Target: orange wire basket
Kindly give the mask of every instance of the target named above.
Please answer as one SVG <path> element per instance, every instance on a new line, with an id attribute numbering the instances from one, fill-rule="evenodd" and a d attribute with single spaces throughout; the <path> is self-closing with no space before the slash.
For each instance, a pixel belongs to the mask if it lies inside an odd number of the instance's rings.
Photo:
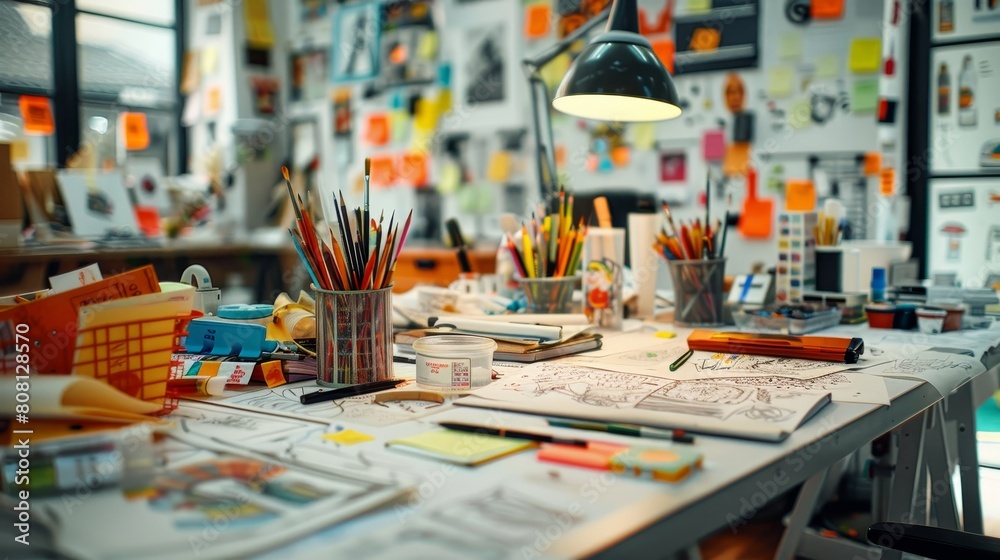
<path id="1" fill-rule="evenodd" d="M 193 311 L 187 314 L 147 318 L 138 321 L 97 326 L 80 330 L 77 335 L 73 366 L 73 374 L 92 377 L 105 382 L 128 395 L 145 401 L 161 403 L 161 414 L 166 414 L 176 409 L 178 402 L 176 398 L 167 396 L 167 380 L 183 375 L 183 365 L 172 358 L 173 354 L 182 348 L 181 340 L 187 333 L 186 328 L 190 320 L 202 316 L 201 312 Z"/>

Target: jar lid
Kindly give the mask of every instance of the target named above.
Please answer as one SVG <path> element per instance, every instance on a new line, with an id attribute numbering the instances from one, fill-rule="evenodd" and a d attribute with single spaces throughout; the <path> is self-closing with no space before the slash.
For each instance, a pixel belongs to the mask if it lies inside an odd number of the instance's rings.
<path id="1" fill-rule="evenodd" d="M 412 343 L 413 350 L 420 354 L 432 354 L 436 352 L 446 352 L 450 353 L 458 351 L 475 352 L 495 351 L 497 347 L 496 342 L 489 338 L 464 335 L 436 335 L 419 338 Z"/>
<path id="2" fill-rule="evenodd" d="M 239 320 L 254 319 L 259 319 L 271 316 L 273 312 L 273 305 L 267 304 L 229 304 L 219 306 L 217 314 L 218 318 Z"/>

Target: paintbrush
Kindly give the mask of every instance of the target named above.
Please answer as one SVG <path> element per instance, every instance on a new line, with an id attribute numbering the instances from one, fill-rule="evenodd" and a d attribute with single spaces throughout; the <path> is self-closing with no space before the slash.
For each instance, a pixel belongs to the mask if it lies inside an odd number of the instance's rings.
<path id="1" fill-rule="evenodd" d="M 364 184 L 363 221 L 362 221 L 364 230 L 363 245 L 366 254 L 366 256 L 369 250 L 369 235 L 368 224 L 370 216 L 369 207 L 370 174 L 371 170 L 371 158 L 365 158 Z"/>
<path id="2" fill-rule="evenodd" d="M 704 222 L 705 230 L 706 232 L 710 231 L 710 218 L 711 196 L 711 192 L 710 187 L 711 183 L 710 178 L 710 173 L 706 172 L 705 192 L 706 198 L 705 218 Z M 703 258 L 710 258 L 710 253 L 705 253 Z M 705 242 L 704 246 L 707 247 L 709 244 Z"/>

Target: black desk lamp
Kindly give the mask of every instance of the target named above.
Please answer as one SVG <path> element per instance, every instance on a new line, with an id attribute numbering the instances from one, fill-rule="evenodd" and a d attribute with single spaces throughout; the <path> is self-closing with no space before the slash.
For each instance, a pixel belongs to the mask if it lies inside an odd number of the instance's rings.
<path id="1" fill-rule="evenodd" d="M 575 42 L 607 18 L 606 31 L 592 40 L 570 67 L 557 90 L 552 104 L 555 109 L 574 116 L 605 121 L 628 122 L 656 121 L 677 118 L 681 113 L 678 94 L 669 74 L 654 53 L 648 40 L 638 33 L 638 12 L 636 0 L 614 0 L 612 6 L 539 55 L 522 63 L 527 71 L 531 90 L 535 140 L 538 152 L 538 176 L 541 194 L 546 201 L 557 191 L 552 127 L 547 107 L 539 107 L 539 98 L 548 100 L 548 91 L 538 72 L 540 68 L 565 51 Z"/>

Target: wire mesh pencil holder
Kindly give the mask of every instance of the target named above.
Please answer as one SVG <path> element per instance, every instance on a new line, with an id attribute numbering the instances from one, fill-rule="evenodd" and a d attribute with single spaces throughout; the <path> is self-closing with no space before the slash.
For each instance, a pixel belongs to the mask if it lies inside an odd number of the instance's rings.
<path id="1" fill-rule="evenodd" d="M 719 259 L 695 260 L 667 260 L 674 289 L 675 310 L 674 323 L 680 326 L 717 326 L 722 324 L 724 273 L 726 258 Z"/>
<path id="2" fill-rule="evenodd" d="M 573 292 L 579 281 L 579 276 L 565 276 L 567 277 L 522 278 L 516 279 L 524 293 L 526 301 L 525 312 L 530 313 L 573 313 Z"/>
<path id="3" fill-rule="evenodd" d="M 377 290 L 339 291 L 322 290 L 312 285 L 316 298 L 317 384 L 324 386 L 336 387 L 392 379 L 392 343 L 391 286 Z"/>
<path id="4" fill-rule="evenodd" d="M 177 408 L 178 399 L 167 396 L 167 380 L 183 376 L 183 364 L 173 358 L 174 353 L 182 350 L 181 339 L 187 335 L 186 328 L 191 319 L 203 316 L 199 310 L 185 314 L 150 317 L 138 321 L 110 324 L 84 328 L 77 333 L 73 362 L 72 374 L 90 377 L 106 383 L 128 395 L 142 400 L 162 404 L 160 414 L 167 414 Z"/>

